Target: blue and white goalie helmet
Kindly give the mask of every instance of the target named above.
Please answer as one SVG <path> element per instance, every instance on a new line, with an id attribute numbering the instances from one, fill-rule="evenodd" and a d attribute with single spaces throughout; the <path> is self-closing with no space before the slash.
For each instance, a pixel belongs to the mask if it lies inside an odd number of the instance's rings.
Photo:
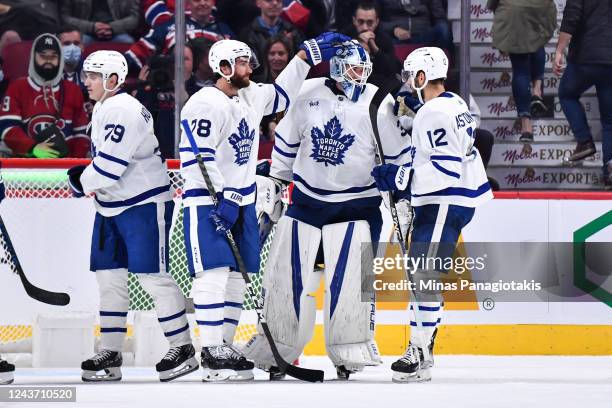
<path id="1" fill-rule="evenodd" d="M 229 81 L 234 74 L 236 61 L 240 57 L 248 59 L 250 65 L 253 70 L 259 66 L 259 63 L 255 54 L 248 45 L 240 41 L 227 39 L 215 42 L 210 49 L 209 54 L 209 65 L 213 71 Z M 231 73 L 228 75 L 222 74 L 221 65 L 224 60 L 231 66 Z"/>
<path id="2" fill-rule="evenodd" d="M 372 72 L 372 64 L 369 56 L 365 49 L 355 40 L 348 43 L 343 51 L 330 59 L 330 74 L 331 78 L 340 83 L 345 94 L 349 98 L 355 103 L 361 94 L 369 77 Z"/>

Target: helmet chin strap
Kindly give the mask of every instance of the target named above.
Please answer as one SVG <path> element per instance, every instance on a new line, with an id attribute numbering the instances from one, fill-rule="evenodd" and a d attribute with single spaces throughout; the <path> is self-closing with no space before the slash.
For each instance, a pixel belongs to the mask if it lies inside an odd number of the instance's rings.
<path id="1" fill-rule="evenodd" d="M 424 99 L 423 92 L 422 92 L 427 85 L 428 81 L 427 76 L 422 86 L 417 88 L 414 82 L 414 78 L 411 78 L 409 84 L 412 89 L 416 91 L 419 101 L 423 104 L 425 103 Z"/>
<path id="2" fill-rule="evenodd" d="M 107 98 L 108 94 L 114 92 L 119 89 L 120 85 L 121 84 L 118 84 L 112 89 L 107 88 L 107 81 L 108 79 L 104 80 L 103 81 L 103 86 L 104 92 L 100 100 L 100 102 L 104 101 Z"/>

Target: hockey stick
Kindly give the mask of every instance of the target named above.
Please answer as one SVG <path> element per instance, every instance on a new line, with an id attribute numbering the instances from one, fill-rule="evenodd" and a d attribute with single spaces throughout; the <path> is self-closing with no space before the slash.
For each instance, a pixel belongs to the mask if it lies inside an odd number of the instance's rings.
<path id="1" fill-rule="evenodd" d="M 51 305 L 64 306 L 70 302 L 70 298 L 67 293 L 53 292 L 48 291 L 35 286 L 28 280 L 17 257 L 16 252 L 11 241 L 2 217 L 0 215 L 0 232 L 3 245 L 9 256 L 8 262 L 11 267 L 19 276 L 26 293 L 32 298 L 38 301 Z"/>
<path id="2" fill-rule="evenodd" d="M 379 107 L 387 95 L 392 89 L 393 81 L 388 81 L 379 88 L 373 97 L 369 107 L 369 114 L 375 140 L 376 147 L 381 165 L 385 163 L 384 154 L 379 132 L 377 119 Z M 411 289 L 416 287 L 411 272 L 405 268 L 405 275 L 410 284 L 408 289 L 414 304 L 413 308 L 416 324 L 420 334 L 423 347 L 424 361 L 431 362 L 431 358 L 428 345 L 424 341 L 424 328 L 419 313 L 419 307 L 420 303 L 415 291 Z M 396 206 L 392 192 L 387 192 L 389 204 L 389 208 L 391 215 L 395 233 L 404 259 L 407 259 L 408 253 L 401 228 Z M 406 232 L 410 231 L 413 217 L 407 227 Z"/>
<path id="3" fill-rule="evenodd" d="M 250 299 L 255 305 L 255 309 L 264 334 L 270 345 L 271 350 L 279 370 L 297 379 L 310 382 L 323 382 L 324 376 L 324 372 L 320 370 L 315 370 L 298 367 L 288 363 L 282 358 L 274 341 L 264 315 L 262 306 L 259 301 L 251 285 L 251 279 L 248 274 L 245 264 L 230 230 L 226 230 L 225 235 L 235 259 L 241 274 L 246 284 L 247 293 Z M 182 120 L 181 124 L 189 142 L 208 190 L 214 206 L 218 206 L 218 201 L 215 190 L 192 133 L 187 120 Z"/>

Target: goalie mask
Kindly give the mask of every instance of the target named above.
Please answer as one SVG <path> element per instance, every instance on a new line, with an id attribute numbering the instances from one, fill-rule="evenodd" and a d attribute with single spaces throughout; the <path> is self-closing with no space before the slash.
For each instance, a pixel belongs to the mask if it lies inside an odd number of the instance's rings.
<path id="1" fill-rule="evenodd" d="M 259 67 L 259 63 L 254 53 L 248 45 L 242 42 L 234 40 L 220 40 L 213 44 L 209 52 L 209 65 L 213 71 L 229 81 L 234 74 L 236 62 L 238 58 L 243 57 L 248 59 L 252 70 L 254 70 Z M 231 71 L 229 75 L 222 74 L 221 65 L 224 61 L 230 65 Z"/>
<path id="2" fill-rule="evenodd" d="M 368 53 L 354 39 L 353 42 L 348 44 L 340 55 L 332 57 L 330 61 L 330 74 L 331 78 L 340 83 L 344 94 L 354 102 L 358 100 L 365 87 L 366 82 L 372 71 L 372 65 Z"/>
<path id="3" fill-rule="evenodd" d="M 429 81 L 439 79 L 447 79 L 448 59 L 442 49 L 435 47 L 423 47 L 415 50 L 408 55 L 405 60 L 402 72 L 402 80 L 407 83 L 410 88 L 416 92 L 421 103 L 424 103 L 422 94 L 422 90 L 426 87 Z M 423 72 L 425 76 L 425 80 L 421 86 L 417 87 L 415 81 L 416 77 L 419 72 Z"/>

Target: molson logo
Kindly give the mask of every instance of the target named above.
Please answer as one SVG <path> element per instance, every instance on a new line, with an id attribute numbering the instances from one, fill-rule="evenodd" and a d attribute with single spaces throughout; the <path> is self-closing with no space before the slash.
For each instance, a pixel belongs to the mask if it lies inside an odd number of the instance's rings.
<path id="1" fill-rule="evenodd" d="M 510 112 L 516 112 L 516 106 L 513 97 L 509 97 L 505 104 L 503 101 L 498 102 L 494 102 L 487 105 L 488 112 L 491 114 L 500 117 L 503 113 Z"/>
<path id="2" fill-rule="evenodd" d="M 508 72 L 504 72 L 499 75 L 499 78 L 491 77 L 481 79 L 480 84 L 483 90 L 492 92 L 497 89 L 504 88 L 511 86 L 511 77 Z"/>
<path id="3" fill-rule="evenodd" d="M 540 171 L 537 175 L 535 170 L 531 167 L 527 167 L 523 173 L 519 172 L 507 174 L 504 178 L 508 186 L 516 188 L 521 186 L 528 187 L 535 184 L 554 185 L 559 185 L 590 186 L 600 183 L 600 178 L 598 172 L 578 173 L 565 172 L 555 169 Z"/>
<path id="4" fill-rule="evenodd" d="M 480 57 L 482 63 L 490 67 L 493 67 L 493 65 L 504 63 L 509 61 L 509 57 L 501 54 L 496 51 L 491 49 L 491 50 L 483 53 Z"/>
<path id="5" fill-rule="evenodd" d="M 472 31 L 472 35 L 474 40 L 483 42 L 492 39 L 492 31 L 487 27 L 477 27 L 479 28 L 474 28 Z"/>
<path id="6" fill-rule="evenodd" d="M 483 16 L 491 15 L 493 14 L 491 10 L 487 9 L 485 5 L 481 4 L 472 4 L 471 7 L 471 15 L 473 19 L 478 19 L 482 17 Z"/>
<path id="7" fill-rule="evenodd" d="M 521 134 L 521 127 L 519 122 L 515 121 L 513 126 L 497 126 L 493 129 L 493 133 L 496 139 L 504 139 Z"/>
<path id="8" fill-rule="evenodd" d="M 517 161 L 521 160 L 525 160 L 533 158 L 538 158 L 537 152 L 533 152 L 532 148 L 528 145 L 524 145 L 526 146 L 521 147 L 521 151 L 519 153 L 518 149 L 510 149 L 506 150 L 502 153 L 503 161 L 505 162 L 509 162 L 513 164 Z"/>

